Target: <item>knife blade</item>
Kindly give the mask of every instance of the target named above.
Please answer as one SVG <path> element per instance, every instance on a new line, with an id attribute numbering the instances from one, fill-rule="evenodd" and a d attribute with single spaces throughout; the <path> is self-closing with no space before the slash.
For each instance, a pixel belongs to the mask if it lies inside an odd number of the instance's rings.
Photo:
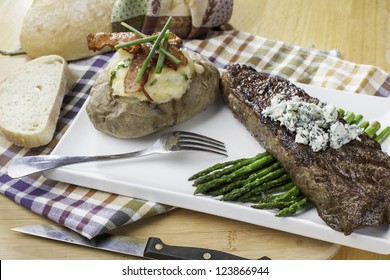
<path id="1" fill-rule="evenodd" d="M 224 252 L 215 250 L 192 247 L 175 246 L 171 246 L 164 243 L 158 237 L 141 238 L 119 235 L 114 235 L 106 233 L 98 236 L 92 239 L 89 239 L 69 229 L 63 227 L 52 225 L 29 225 L 11 229 L 17 232 L 69 243 L 98 249 L 135 256 L 149 259 L 168 260 L 204 260 L 208 259 L 213 260 L 244 260 L 245 258 Z M 270 258 L 264 256 L 258 259 L 265 260 L 269 260 Z"/>

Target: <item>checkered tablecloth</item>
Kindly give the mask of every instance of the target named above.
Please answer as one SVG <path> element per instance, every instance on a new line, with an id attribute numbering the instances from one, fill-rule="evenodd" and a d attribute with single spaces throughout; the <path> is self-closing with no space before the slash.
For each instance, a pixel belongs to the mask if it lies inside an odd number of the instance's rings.
<path id="1" fill-rule="evenodd" d="M 7 174 L 7 165 L 12 158 L 28 155 L 49 154 L 63 135 L 85 101 L 93 84 L 97 74 L 107 63 L 113 54 L 109 53 L 83 60 L 71 62 L 70 67 L 79 74 L 80 79 L 72 90 L 65 96 L 54 140 L 49 145 L 39 148 L 29 149 L 18 147 L 2 139 L 0 141 L 0 180 L 1 184 L 0 193 L 26 208 L 47 218 L 74 230 L 89 238 L 138 220 L 142 218 L 153 216 L 171 210 L 171 206 L 103 192 L 87 188 L 49 180 L 39 175 L 34 175 L 18 179 L 11 179 Z M 232 31 L 209 32 L 207 38 L 200 40 L 186 40 L 184 47 L 198 52 L 209 59 L 219 68 L 223 68 L 232 63 L 246 63 L 261 71 L 281 76 L 292 81 L 364 94 L 386 97 L 390 97 L 390 78 L 389 74 L 375 66 L 357 64 L 343 60 L 337 50 L 326 51 L 304 48 L 234 30 Z"/>

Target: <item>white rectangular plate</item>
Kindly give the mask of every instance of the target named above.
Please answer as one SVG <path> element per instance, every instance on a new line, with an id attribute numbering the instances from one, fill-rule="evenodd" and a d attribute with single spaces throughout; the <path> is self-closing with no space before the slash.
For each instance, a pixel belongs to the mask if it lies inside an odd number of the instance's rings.
<path id="1" fill-rule="evenodd" d="M 383 254 L 390 254 L 390 231 L 388 225 L 372 228 L 361 229 L 347 236 L 328 227 L 318 216 L 316 210 L 312 208 L 294 217 L 280 218 L 275 217 L 275 212 L 266 210 L 258 210 L 251 208 L 249 204 L 227 202 L 201 195 L 193 195 L 194 188 L 188 178 L 195 173 L 218 162 L 245 157 L 251 157 L 264 150 L 254 139 L 240 122 L 234 118 L 228 108 L 219 101 L 204 112 L 186 122 L 171 128 L 168 130 L 186 130 L 206 135 L 221 140 L 226 144 L 229 158 L 209 153 L 193 152 L 184 152 L 162 155 L 156 155 L 140 158 L 78 164 L 59 168 L 44 172 L 45 177 L 56 180 L 119 194 L 158 202 L 170 205 L 225 217 L 343 245 Z M 79 113 L 52 153 L 58 155 L 94 155 L 120 153 L 141 149 L 151 144 L 163 131 L 138 139 L 123 140 L 108 136 L 96 130 L 88 119 L 84 105 Z M 340 108 L 363 114 L 365 120 L 378 120 L 384 126 L 390 124 L 390 99 L 344 92 L 305 85 L 297 84 L 313 96 L 334 104 Z M 390 154 L 390 139 L 383 144 L 383 150 Z"/>

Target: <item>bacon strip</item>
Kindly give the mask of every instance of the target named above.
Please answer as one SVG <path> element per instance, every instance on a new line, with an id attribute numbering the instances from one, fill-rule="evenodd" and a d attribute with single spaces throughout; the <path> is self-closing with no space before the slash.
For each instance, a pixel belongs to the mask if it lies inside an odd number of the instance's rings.
<path id="1" fill-rule="evenodd" d="M 91 34 L 91 33 L 87 35 L 88 48 L 91 50 L 96 51 L 102 50 L 105 47 L 109 47 L 113 48 L 120 43 L 124 43 L 133 41 L 141 38 L 140 36 L 132 32 L 119 32 L 107 33 L 99 32 L 101 33 Z M 182 39 L 174 34 L 168 39 L 168 51 L 181 61 L 177 64 L 168 58 L 165 60 L 165 64 L 175 70 L 177 70 L 180 66 L 184 66 L 188 63 L 187 59 L 179 49 L 182 44 Z M 133 46 L 122 48 L 135 55 L 142 53 L 144 54 L 149 52 L 151 48 L 151 44 L 138 44 Z M 158 35 L 158 33 L 154 33 L 153 35 Z M 152 62 L 155 63 L 154 59 Z"/>
<path id="2" fill-rule="evenodd" d="M 148 80 L 149 72 L 150 68 L 149 66 L 143 75 L 140 82 L 138 83 L 135 82 L 136 77 L 147 55 L 148 54 L 140 53 L 132 60 L 131 61 L 127 72 L 124 81 L 124 91 L 130 93 L 143 93 L 149 101 L 153 101 L 152 99 L 147 93 L 144 89 L 144 86 Z"/>
<path id="3" fill-rule="evenodd" d="M 182 46 L 183 42 L 183 40 L 175 34 L 174 34 L 169 38 L 168 43 L 171 46 L 175 46 L 173 47 L 180 48 Z"/>
<path id="4" fill-rule="evenodd" d="M 134 57 L 130 63 L 124 81 L 124 88 L 125 92 L 134 93 L 140 92 L 144 94 L 149 101 L 153 101 L 151 97 L 147 93 L 144 88 L 148 78 L 151 67 L 156 64 L 157 54 L 155 54 L 142 77 L 141 81 L 138 83 L 135 82 L 136 77 L 143 63 L 151 50 L 151 43 L 144 43 L 122 48 L 125 50 L 134 55 Z M 91 34 L 91 33 L 87 35 L 88 49 L 95 51 L 99 51 L 106 47 L 114 48 L 117 44 L 131 42 L 142 37 L 132 32 L 115 32 L 109 33 L 99 32 L 101 33 Z M 164 64 L 176 71 L 181 66 L 187 65 L 188 61 L 184 55 L 179 49 L 183 42 L 181 38 L 173 34 L 168 41 L 168 46 L 167 50 L 173 55 L 181 61 L 177 64 L 167 56 L 164 63 Z M 152 35 L 159 35 L 156 33 Z"/>
<path id="5" fill-rule="evenodd" d="M 91 50 L 96 51 L 102 50 L 105 47 L 109 47 L 114 48 L 117 44 L 129 42 L 142 38 L 140 36 L 132 32 L 119 32 L 107 33 L 99 32 L 101 33 L 91 34 L 91 33 L 87 35 L 88 48 Z M 136 45 L 125 48 L 124 49 L 131 53 L 138 53 L 139 49 L 140 49 L 140 45 Z"/>
<path id="6" fill-rule="evenodd" d="M 177 64 L 173 61 L 170 58 L 166 57 L 164 64 L 173 69 L 176 71 L 180 66 L 184 66 L 187 65 L 188 61 L 186 57 L 184 55 L 179 49 L 179 48 L 173 45 L 168 45 L 168 52 L 169 52 L 181 61 L 179 62 L 181 63 Z"/>

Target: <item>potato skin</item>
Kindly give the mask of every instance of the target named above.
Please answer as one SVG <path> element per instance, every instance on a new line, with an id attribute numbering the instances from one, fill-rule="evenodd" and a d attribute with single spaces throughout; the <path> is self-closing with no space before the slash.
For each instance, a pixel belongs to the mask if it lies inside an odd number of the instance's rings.
<path id="1" fill-rule="evenodd" d="M 196 53 L 188 51 L 190 57 L 197 63 L 203 65 L 205 71 L 202 74 L 194 73 L 190 86 L 186 93 L 179 99 L 174 99 L 169 102 L 159 104 L 146 102 L 146 101 L 134 103 L 128 102 L 126 98 L 112 95 L 112 90 L 108 83 L 108 67 L 98 76 L 91 90 L 90 97 L 86 108 L 89 118 L 97 130 L 112 136 L 120 138 L 138 138 L 185 121 L 193 117 L 204 110 L 216 100 L 219 94 L 219 84 L 220 78 L 218 69 L 209 61 Z"/>

